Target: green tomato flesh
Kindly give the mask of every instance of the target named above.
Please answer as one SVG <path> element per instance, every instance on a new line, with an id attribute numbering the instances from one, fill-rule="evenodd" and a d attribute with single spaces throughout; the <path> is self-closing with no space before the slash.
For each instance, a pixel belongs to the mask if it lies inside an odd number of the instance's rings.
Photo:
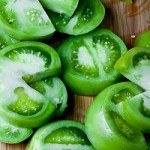
<path id="1" fill-rule="evenodd" d="M 49 0 L 51 1 L 47 0 L 40 0 L 40 2 L 45 8 L 50 9 L 50 10 L 55 12 L 59 14 L 64 14 L 69 17 L 72 16 L 76 9 L 78 5 L 79 0 L 70 0 L 72 1 L 68 0 Z"/>

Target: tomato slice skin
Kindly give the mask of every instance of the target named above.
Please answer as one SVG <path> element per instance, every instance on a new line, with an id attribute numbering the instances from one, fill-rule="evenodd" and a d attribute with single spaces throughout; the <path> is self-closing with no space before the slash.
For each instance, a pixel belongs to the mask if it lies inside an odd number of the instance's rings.
<path id="1" fill-rule="evenodd" d="M 15 126 L 8 122 L 2 118 L 0 118 L 0 123 L 1 121 L 0 128 L 0 142 L 6 143 L 9 144 L 14 144 L 19 143 L 25 140 L 30 136 L 32 135 L 33 131 L 32 129 L 28 128 L 23 128 Z"/>
<path id="2" fill-rule="evenodd" d="M 105 13 L 105 9 L 101 1 L 97 0 L 93 1 L 94 0 L 82 0 L 81 2 L 80 0 L 77 8 L 73 16 L 69 17 L 65 15 L 61 14 L 58 14 L 51 11 L 47 10 L 47 13 L 55 27 L 57 31 L 71 35 L 79 35 L 87 33 L 91 31 L 97 27 L 102 21 L 104 17 Z"/>
<path id="3" fill-rule="evenodd" d="M 133 82 L 135 83 L 146 90 L 149 91 L 150 86 L 149 82 L 147 82 L 149 79 L 150 71 L 149 73 L 150 67 L 150 48 L 146 47 L 135 47 L 131 49 L 128 52 L 118 60 L 115 65 L 115 69 L 117 70 L 128 79 Z"/>
<path id="4" fill-rule="evenodd" d="M 50 37 L 55 31 L 55 29 L 49 18 L 43 8 L 39 2 L 40 1 L 32 0 L 15 1 L 13 0 L 1 0 L 0 13 L 0 27 L 7 33 L 11 36 L 19 40 L 34 40 L 46 38 Z"/>
<path id="5" fill-rule="evenodd" d="M 1 105 L 0 110 L 1 114 L 3 114 L 6 120 L 15 125 L 27 128 L 33 128 L 38 127 L 46 123 L 49 119 L 53 117 L 53 113 L 56 111 L 56 106 L 52 103 L 43 95 L 34 89 L 31 88 L 28 84 L 45 78 L 53 76 L 57 76 L 61 66 L 59 57 L 57 53 L 54 49 L 47 45 L 39 42 L 31 42 L 25 41 L 27 42 L 21 42 L 10 45 L 6 47 L 0 51 L 0 63 L 1 61 L 0 72 L 1 83 L 0 90 L 1 99 L 0 101 Z"/>
<path id="6" fill-rule="evenodd" d="M 122 117 L 119 112 L 116 105 L 121 102 L 131 98 L 133 96 L 143 92 L 143 90 L 136 85 L 130 82 L 121 82 L 123 83 L 118 83 L 110 86 L 106 88 L 99 94 L 96 97 L 92 103 L 89 107 L 86 113 L 85 120 L 85 130 L 88 137 L 91 142 L 96 149 L 103 149 L 108 150 L 111 148 L 110 147 L 116 150 L 120 150 L 120 149 L 124 150 L 128 149 L 129 150 L 147 149 L 147 145 L 144 137 L 142 133 L 138 130 L 129 125 Z"/>
<path id="7" fill-rule="evenodd" d="M 27 145 L 26 150 L 41 149 L 41 150 L 48 149 L 55 149 L 59 150 L 66 149 L 70 149 L 75 150 L 79 149 L 86 150 L 94 150 L 94 149 L 91 144 L 87 138 L 86 133 L 85 135 L 84 125 L 76 121 L 66 120 L 62 120 L 60 121 L 56 121 L 48 124 L 38 129 L 36 133 L 34 135 L 31 140 Z"/>
<path id="8" fill-rule="evenodd" d="M 71 16 L 72 16 L 78 5 L 79 0 L 71 0 L 73 1 L 67 0 L 50 0 L 52 1 L 46 0 L 40 0 L 41 3 L 44 7 L 53 11 L 60 14 L 65 14 L 65 15 L 70 17 Z"/>
<path id="9" fill-rule="evenodd" d="M 46 97 L 56 106 L 57 110 L 55 112 L 54 116 L 56 117 L 60 117 L 63 113 L 66 107 L 67 107 L 67 103 L 68 95 L 67 90 L 63 82 L 57 77 L 53 77 L 55 78 L 46 78 L 45 80 L 41 80 L 33 83 L 31 84 L 30 85 L 30 86 L 38 91 Z"/>
<path id="10" fill-rule="evenodd" d="M 150 30 L 146 30 L 142 32 L 141 32 L 135 40 L 134 47 L 150 47 L 150 38 L 149 40 L 150 34 Z"/>
<path id="11" fill-rule="evenodd" d="M 110 85 L 120 80 L 121 76 L 117 71 L 113 69 L 114 63 L 118 60 L 120 56 L 124 54 L 127 50 L 126 46 L 122 40 L 112 32 L 110 30 L 104 29 L 98 29 L 87 34 L 78 36 L 74 36 L 69 38 L 58 47 L 58 53 L 60 57 L 62 64 L 62 74 L 63 80 L 68 87 L 75 93 L 81 95 L 94 95 L 98 94 L 101 90 Z"/>

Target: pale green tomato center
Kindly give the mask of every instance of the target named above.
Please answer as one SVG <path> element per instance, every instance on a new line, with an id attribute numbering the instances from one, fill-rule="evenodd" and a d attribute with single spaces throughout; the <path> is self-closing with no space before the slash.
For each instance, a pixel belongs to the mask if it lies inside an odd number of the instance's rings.
<path id="1" fill-rule="evenodd" d="M 35 96 L 36 92 L 32 92 L 34 91 L 26 84 L 22 78 L 24 75 L 29 74 L 34 74 L 41 71 L 44 71 L 44 65 L 43 63 L 39 63 L 39 65 L 32 65 L 19 62 L 15 62 L 10 60 L 6 58 L 1 58 L 0 61 L 0 95 L 0 103 L 6 103 L 7 100 L 9 104 L 11 102 L 16 100 L 17 98 L 18 97 L 14 94 L 14 90 L 18 87 L 23 87 L 26 93 L 32 98 Z M 38 99 L 40 99 L 39 97 Z"/>
<path id="2" fill-rule="evenodd" d="M 149 90 L 150 88 L 150 84 L 149 80 L 150 74 L 150 68 L 149 66 L 145 66 L 139 67 L 140 66 L 136 67 L 133 69 L 132 69 L 131 73 L 126 73 L 125 76 L 131 80 L 133 82 L 137 84 L 141 87 L 145 89 L 145 90 Z"/>
<path id="3" fill-rule="evenodd" d="M 78 62 L 82 65 L 90 67 L 94 67 L 94 63 L 93 60 L 86 47 L 83 46 L 79 48 L 78 55 Z"/>

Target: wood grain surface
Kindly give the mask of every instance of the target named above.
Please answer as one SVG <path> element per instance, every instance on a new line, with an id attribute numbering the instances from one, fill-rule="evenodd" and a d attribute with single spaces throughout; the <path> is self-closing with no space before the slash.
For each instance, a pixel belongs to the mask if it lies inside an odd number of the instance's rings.
<path id="1" fill-rule="evenodd" d="M 127 4 L 118 0 L 102 0 L 103 3 L 106 9 L 106 13 L 105 17 L 103 21 L 99 27 L 107 28 L 111 30 L 119 36 L 121 37 L 128 47 L 129 48 L 133 47 L 134 42 L 135 38 L 136 37 L 143 31 L 147 29 L 150 29 L 150 0 L 136 0 L 131 4 Z M 85 111 L 90 104 L 93 99 L 93 97 L 88 97 L 76 95 L 72 95 L 70 92 L 69 97 L 68 107 L 62 118 L 63 119 L 70 119 L 77 120 L 83 122 L 84 122 Z M 8 144 L 0 143 L 0 150 L 24 150 L 27 142 L 28 142 L 28 140 L 22 143 L 12 145 Z M 54 45 L 54 46 L 58 44 L 60 39 L 64 39 L 65 36 L 63 35 L 58 34 L 58 35 L 52 38 L 50 42 L 50 44 Z"/>

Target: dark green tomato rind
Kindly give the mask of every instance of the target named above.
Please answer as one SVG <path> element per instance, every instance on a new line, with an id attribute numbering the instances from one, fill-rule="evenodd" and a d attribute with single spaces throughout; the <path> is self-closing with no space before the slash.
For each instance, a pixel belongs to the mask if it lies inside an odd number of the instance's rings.
<path id="1" fill-rule="evenodd" d="M 142 57 L 145 57 L 142 55 L 147 53 L 147 54 L 149 58 L 150 50 L 149 48 L 137 47 L 133 47 L 135 48 L 132 48 L 128 51 L 116 62 L 115 67 L 118 70 L 122 73 L 124 73 L 128 72 L 129 69 L 131 68 L 131 69 L 136 66 L 138 65 L 138 62 L 139 64 L 141 60 L 142 62 Z"/>
<path id="2" fill-rule="evenodd" d="M 0 28 L 0 50 L 9 45 L 14 43 L 18 42 L 20 41 L 18 41 L 15 39 L 14 39 L 7 34 Z"/>
<path id="3" fill-rule="evenodd" d="M 52 12 L 48 10 L 47 13 L 55 27 L 57 31 L 68 34 L 73 35 L 79 35 L 87 33 L 91 31 L 97 27 L 102 21 L 104 17 L 105 13 L 105 9 L 102 3 L 98 0 L 92 1 L 94 0 L 81 0 L 83 1 L 79 1 L 78 7 L 73 15 L 74 16 L 68 17 L 62 14 L 59 15 L 59 14 Z"/>
<path id="4" fill-rule="evenodd" d="M 37 111 L 32 114 L 28 114 L 24 113 L 24 106 L 26 110 L 30 109 L 32 110 L 33 109 L 29 107 L 28 109 L 25 107 L 27 107 L 26 104 L 19 102 L 19 105 L 17 102 L 13 104 L 7 105 L 9 106 L 2 105 L 0 109 L 0 113 L 4 115 L 1 116 L 3 117 L 9 122 L 17 126 L 27 128 L 36 128 L 41 126 L 48 122 L 53 116 L 55 111 L 56 111 L 56 106 L 55 106 L 45 97 L 43 97 L 43 101 L 44 102 L 40 103 L 41 108 L 37 110 Z M 16 106 L 20 106 L 21 104 L 22 109 Z M 36 96 L 38 96 L 37 94 Z M 36 110 L 36 107 L 35 108 Z"/>
<path id="5" fill-rule="evenodd" d="M 25 140 L 31 136 L 33 132 L 33 130 L 29 128 L 24 128 L 15 126 L 6 121 L 2 118 L 0 118 L 0 142 L 6 143 L 9 144 L 14 144 L 19 143 Z"/>
<path id="6" fill-rule="evenodd" d="M 19 40 L 35 40 L 44 39 L 52 36 L 55 31 L 55 29 L 53 25 L 47 15 L 40 3 L 37 1 L 28 1 L 27 0 L 26 5 L 23 5 L 24 2 L 14 1 L 12 2 L 8 0 L 1 0 L 0 15 L 0 27 L 7 33 L 12 37 Z M 44 12 L 47 20 L 43 20 L 45 19 L 42 15 Z M 23 8 L 19 10 L 20 4 L 22 7 Z M 15 7 L 19 7 L 17 9 L 13 8 Z M 17 5 L 19 6 L 14 6 Z M 31 6 L 34 5 L 33 7 Z"/>
<path id="7" fill-rule="evenodd" d="M 91 144 L 87 138 L 86 133 L 85 135 L 84 125 L 80 123 L 75 121 L 65 120 L 60 120 L 62 121 L 57 121 L 46 125 L 38 129 L 34 135 L 31 140 L 28 144 L 26 148 L 26 150 L 37 149 L 35 148 L 40 148 L 47 149 L 45 148 L 58 149 L 76 149 L 80 148 L 81 149 L 94 150 L 94 149 Z"/>
<path id="8" fill-rule="evenodd" d="M 44 59 L 45 63 L 45 70 L 40 72 L 38 72 L 34 74 L 30 74 L 23 76 L 23 79 L 28 83 L 34 82 L 42 79 L 47 77 L 54 76 L 58 76 L 60 72 L 61 64 L 60 59 L 57 53 L 53 48 L 46 44 L 40 42 L 30 41 L 24 41 L 26 42 L 21 42 L 12 44 L 6 47 L 1 51 L 0 52 L 0 56 L 4 56 L 15 62 L 28 63 L 30 63 L 25 61 L 27 60 L 22 60 L 19 58 L 19 54 L 23 53 L 24 54 L 29 54 L 34 55 L 35 53 L 37 57 L 42 57 Z M 34 63 L 34 60 L 30 60 L 33 61 Z M 39 53 L 39 56 L 38 55 Z"/>
<path id="9" fill-rule="evenodd" d="M 135 40 L 134 47 L 150 47 L 150 37 L 149 39 L 150 35 L 150 30 L 146 30 L 142 32 L 137 36 L 137 38 Z"/>
<path id="10" fill-rule="evenodd" d="M 144 92 L 142 93 L 137 95 L 130 99 L 128 99 L 128 100 L 121 103 L 117 106 L 120 112 L 123 117 L 130 125 L 139 130 L 146 133 L 150 133 L 150 113 L 149 115 L 150 111 L 148 107 L 144 106 L 144 101 L 147 101 L 147 103 L 145 104 L 150 105 L 148 104 L 149 102 L 149 97 L 150 99 L 149 94 L 150 96 L 149 92 Z"/>
<path id="11" fill-rule="evenodd" d="M 116 150 L 120 150 L 120 149 L 124 150 L 128 149 L 129 150 L 134 150 L 147 149 L 147 146 L 143 135 L 140 131 L 133 128 L 122 118 L 119 113 L 116 106 L 116 101 L 113 100 L 118 96 L 118 92 L 120 95 L 120 101 L 117 100 L 117 103 L 123 101 L 121 100 L 126 101 L 129 97 L 135 94 L 135 95 L 142 92 L 141 88 L 134 84 L 129 82 L 122 82 L 124 83 L 120 83 L 109 86 L 96 96 L 94 100 L 91 104 L 87 110 L 85 117 L 85 130 L 88 137 L 93 146 L 97 149 L 102 149 L 109 150 L 111 146 L 111 148 Z M 125 89 L 127 92 L 126 96 L 124 93 Z M 131 92 L 131 95 L 127 94 Z M 122 95 L 120 92 L 123 91 Z M 125 97 L 121 96 L 125 95 Z"/>
<path id="12" fill-rule="evenodd" d="M 117 70 L 124 76 L 131 81 L 137 84 L 143 88 L 147 90 L 149 90 L 149 82 L 146 82 L 149 80 L 149 76 L 150 72 L 149 73 L 150 59 L 150 48 L 142 47 L 134 47 L 128 51 L 116 62 L 115 66 L 114 66 L 116 70 Z"/>
<path id="13" fill-rule="evenodd" d="M 71 0 L 73 1 L 67 0 L 50 0 L 52 1 L 46 0 L 40 0 L 40 2 L 42 5 L 43 6 L 48 9 L 50 9 L 50 10 L 55 12 L 59 14 L 64 14 L 69 17 L 71 17 L 75 11 L 78 5 L 79 0 Z"/>
<path id="14" fill-rule="evenodd" d="M 30 84 L 31 87 L 38 91 L 42 94 L 56 106 L 57 110 L 55 112 L 54 116 L 58 117 L 61 116 L 65 109 L 66 109 L 67 105 L 68 94 L 66 88 L 64 84 L 61 80 L 61 79 L 54 77 L 56 78 L 48 78 L 41 81 L 40 81 Z"/>
<path id="15" fill-rule="evenodd" d="M 70 37 L 65 41 L 58 47 L 58 53 L 60 57 L 62 65 L 62 72 L 63 80 L 68 87 L 75 93 L 81 95 L 94 95 L 98 94 L 101 90 L 110 85 L 120 80 L 121 80 L 122 76 L 113 67 L 117 60 L 127 51 L 127 47 L 124 43 L 119 37 L 109 30 L 105 29 L 97 29 L 85 35 L 83 35 Z M 85 47 L 91 60 L 93 61 L 93 66 L 89 68 L 88 64 L 86 65 L 79 64 L 78 60 L 77 59 L 77 53 L 78 55 L 80 47 Z M 99 56 L 101 53 L 99 47 L 96 47 L 97 44 L 103 47 L 106 51 L 101 54 L 106 53 L 106 57 L 102 58 L 104 56 Z M 86 58 L 82 52 L 83 61 L 85 61 L 90 62 L 89 58 Z M 113 49 L 107 48 L 109 47 L 117 47 L 117 49 Z M 104 44 L 106 39 L 106 41 L 108 45 L 108 47 Z M 108 38 L 110 39 L 110 43 L 108 42 Z M 102 39 L 99 39 L 99 37 L 102 37 Z M 103 41 L 103 37 L 104 37 L 105 41 Z"/>

